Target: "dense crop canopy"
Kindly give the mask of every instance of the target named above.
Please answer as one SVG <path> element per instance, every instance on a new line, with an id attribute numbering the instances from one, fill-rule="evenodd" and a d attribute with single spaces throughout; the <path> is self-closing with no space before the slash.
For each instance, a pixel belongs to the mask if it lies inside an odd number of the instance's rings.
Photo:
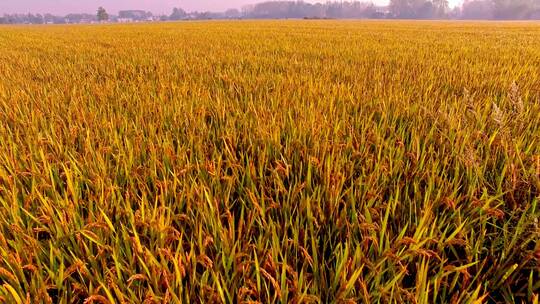
<path id="1" fill-rule="evenodd" d="M 537 301 L 540 290 L 540 205 L 540 25 L 531 23 L 354 22 L 320 21 L 194 22 L 131 25 L 0 27 L 0 302 L 17 303 L 211 303 L 270 302 L 317 303 L 464 303 Z"/>

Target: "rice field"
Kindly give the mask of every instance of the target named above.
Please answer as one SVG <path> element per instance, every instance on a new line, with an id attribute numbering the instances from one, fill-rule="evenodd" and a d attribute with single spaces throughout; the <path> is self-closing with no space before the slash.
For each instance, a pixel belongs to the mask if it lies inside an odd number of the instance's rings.
<path id="1" fill-rule="evenodd" d="M 0 303 L 472 303 L 539 303 L 540 298 L 540 23 L 496 23 L 344 21 L 241 21 L 78 26 L 0 26 Z"/>

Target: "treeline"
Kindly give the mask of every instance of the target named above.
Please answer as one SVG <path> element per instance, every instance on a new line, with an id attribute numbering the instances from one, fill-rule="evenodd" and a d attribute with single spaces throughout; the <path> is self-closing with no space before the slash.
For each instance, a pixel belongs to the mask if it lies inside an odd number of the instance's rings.
<path id="1" fill-rule="evenodd" d="M 174 8 L 170 15 L 163 15 L 155 16 L 149 12 L 133 10 L 120 12 L 118 16 L 110 16 L 107 22 L 123 22 L 214 19 L 274 19 L 297 18 L 327 19 L 360 18 L 385 19 L 486 19 L 511 20 L 540 19 L 540 0 L 466 0 L 462 6 L 451 9 L 447 0 L 390 0 L 390 4 L 386 6 L 377 6 L 372 3 L 353 1 L 318 3 L 313 4 L 300 1 L 268 1 L 244 7 L 240 10 L 236 9 L 231 9 L 224 12 L 187 12 L 180 8 Z M 87 23 L 98 22 L 99 18 L 95 15 L 89 14 L 70 14 L 66 16 L 56 16 L 49 14 L 15 14 L 0 16 L 0 23 L 23 24 L 66 23 Z"/>
<path id="2" fill-rule="evenodd" d="M 461 9 L 461 19 L 488 19 L 509 20 L 514 19 L 518 20 L 533 19 L 540 19 L 540 0 L 469 0 L 464 3 Z"/>
<path id="3" fill-rule="evenodd" d="M 318 19 L 328 18 L 333 19 L 347 19 L 361 18 L 384 19 L 503 19 L 509 20 L 540 19 L 540 0 L 466 0 L 462 7 L 450 8 L 448 0 L 390 0 L 390 4 L 386 6 L 377 6 L 370 2 L 351 1 L 319 3 L 312 4 L 301 1 L 268 1 L 245 7 L 241 11 L 233 9 L 220 13 L 188 13 L 179 8 L 175 9 L 168 20 L 205 19 L 230 19 L 234 18 L 255 19 L 311 18 Z"/>
<path id="4" fill-rule="evenodd" d="M 243 11 L 247 18 L 261 19 L 270 18 L 360 18 L 384 18 L 387 13 L 386 7 L 378 7 L 371 3 L 357 2 L 340 2 L 318 3 L 314 4 L 297 1 L 268 1 L 244 8 Z"/>
<path id="5" fill-rule="evenodd" d="M 349 19 L 356 18 L 391 19 L 513 19 L 517 20 L 528 19 L 540 19 L 540 0 L 466 0 L 462 7 L 450 8 L 448 0 L 390 0 L 390 4 L 386 6 L 377 6 L 370 2 L 353 1 L 318 3 L 313 4 L 300 1 L 268 1 L 245 7 L 241 11 L 234 9 L 221 13 L 189 13 L 179 9 L 175 9 L 168 20 L 199 19 L 230 19 L 234 18 L 255 19 L 313 18 Z"/>
<path id="6" fill-rule="evenodd" d="M 44 14 L 46 15 L 38 14 L 6 14 L 0 17 L 0 24 L 35 24 L 58 23 L 65 23 L 68 16 L 57 16 L 50 14 Z M 95 16 L 84 14 L 90 17 L 95 19 Z"/>
<path id="7" fill-rule="evenodd" d="M 7 14 L 0 18 L 0 23 L 9 24 L 54 24 L 77 23 L 89 23 L 98 22 L 102 20 L 105 20 L 109 22 L 121 22 L 122 20 L 139 21 L 149 21 L 168 20 L 167 15 L 160 19 L 160 16 L 155 16 L 150 12 L 139 10 L 127 10 L 121 11 L 116 15 L 108 15 L 104 9 L 100 7 L 97 14 L 90 14 L 86 13 L 78 14 L 70 14 L 63 16 L 57 16 L 50 14 Z M 99 14 L 103 14 L 107 17 L 105 18 Z"/>

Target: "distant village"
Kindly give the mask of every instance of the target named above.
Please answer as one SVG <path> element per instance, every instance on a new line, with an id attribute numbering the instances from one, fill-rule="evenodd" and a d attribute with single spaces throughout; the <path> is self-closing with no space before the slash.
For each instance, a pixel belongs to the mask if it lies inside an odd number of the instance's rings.
<path id="1" fill-rule="evenodd" d="M 101 18 L 99 14 L 79 13 L 72 13 L 64 16 L 60 16 L 49 14 L 7 14 L 1 17 L 0 18 L 0 23 L 7 24 L 84 24 L 107 23 L 122 23 L 145 22 L 152 22 L 174 20 L 180 20 L 178 19 L 171 19 L 171 16 L 163 15 L 155 15 L 151 12 L 140 10 L 126 10 L 118 12 L 118 15 L 111 15 L 107 14 Z M 186 15 L 185 18 L 200 18 L 196 15 Z"/>
<path id="2" fill-rule="evenodd" d="M 0 24 L 80 24 L 158 22 L 186 20 L 209 20 L 214 19 L 218 20 L 235 19 L 283 19 L 290 18 L 321 19 L 354 18 L 384 18 L 389 14 L 388 7 L 374 5 L 370 3 L 356 2 L 315 4 L 311 4 L 298 1 L 269 1 L 250 6 L 246 6 L 241 9 L 230 9 L 223 12 L 188 12 L 180 8 L 174 8 L 169 15 L 156 15 L 151 12 L 142 10 L 127 10 L 119 11 L 117 15 L 108 14 L 105 8 L 98 8 L 97 14 L 81 13 L 74 13 L 63 16 L 58 16 L 50 14 L 6 14 L 0 17 Z"/>
<path id="3" fill-rule="evenodd" d="M 517 19 L 521 20 L 540 19 L 540 0 L 527 0 L 523 2 L 500 0 L 466 0 L 461 7 L 450 8 L 447 0 L 390 0 L 390 4 L 386 6 L 379 6 L 372 3 L 355 1 L 315 3 L 308 3 L 301 1 L 269 1 L 243 7 L 242 9 L 230 9 L 223 12 L 187 12 L 180 8 L 174 8 L 170 14 L 155 15 L 151 12 L 140 10 L 126 10 L 120 11 L 115 15 L 108 14 L 106 8 L 100 7 L 95 14 L 84 13 L 80 14 L 69 14 L 65 16 L 58 16 L 50 14 L 5 14 L 0 17 L 0 24 L 77 24 L 110 23 L 161 22 L 167 21 L 190 20 L 231 19 L 476 19 L 482 19 L 486 20 L 495 19 L 504 20 Z"/>

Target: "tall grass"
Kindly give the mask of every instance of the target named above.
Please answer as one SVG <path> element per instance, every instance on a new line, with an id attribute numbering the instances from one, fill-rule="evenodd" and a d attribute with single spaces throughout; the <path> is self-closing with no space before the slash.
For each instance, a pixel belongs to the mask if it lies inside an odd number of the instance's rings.
<path id="1" fill-rule="evenodd" d="M 0 27 L 0 303 L 455 303 L 520 302 L 537 303 L 540 292 L 540 47 L 540 29 L 538 24 L 285 21 L 281 22 L 220 22 L 141 25 L 18 27 Z"/>

